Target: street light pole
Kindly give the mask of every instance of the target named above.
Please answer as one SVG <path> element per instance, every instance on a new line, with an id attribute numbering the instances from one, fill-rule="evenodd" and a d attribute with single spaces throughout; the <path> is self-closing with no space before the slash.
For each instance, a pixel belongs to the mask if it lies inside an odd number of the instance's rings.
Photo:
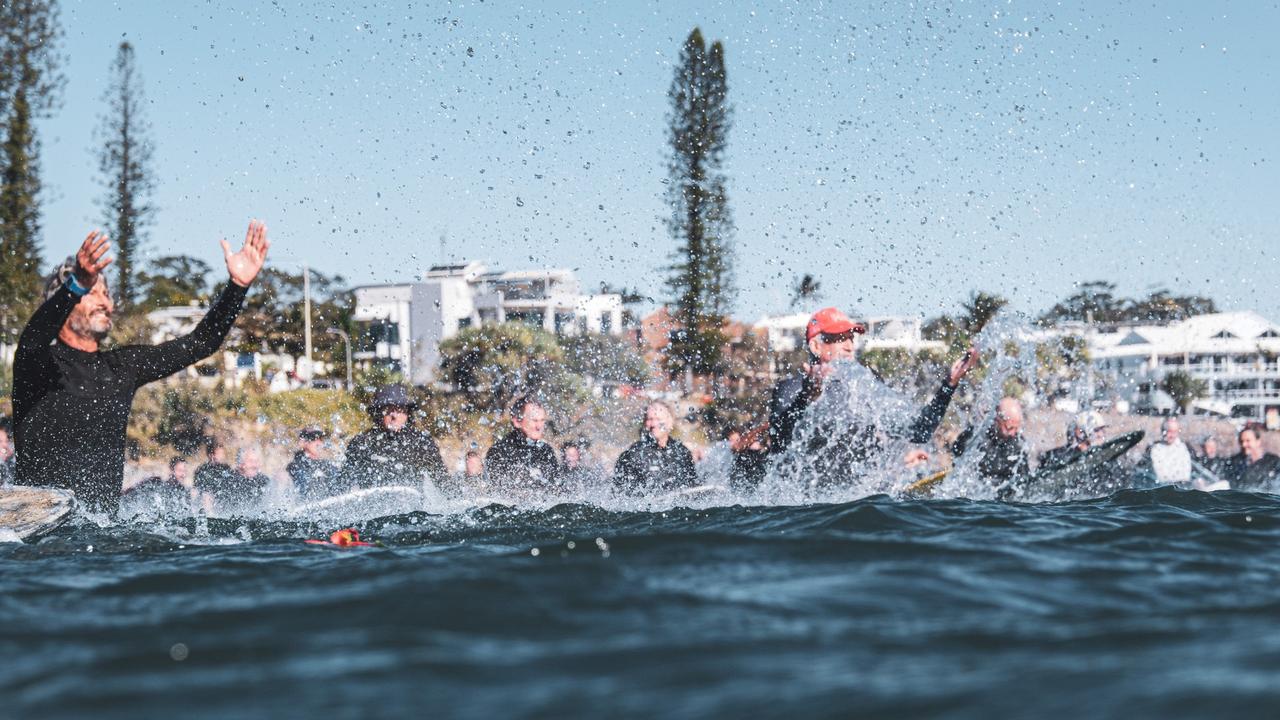
<path id="1" fill-rule="evenodd" d="M 302 262 L 304 286 L 304 337 L 305 355 L 307 362 L 308 383 L 314 374 L 314 368 L 312 360 L 311 310 L 310 283 L 310 277 L 309 264 Z"/>
<path id="2" fill-rule="evenodd" d="M 327 333 L 340 336 L 344 342 L 345 347 L 346 367 L 346 386 L 348 393 L 353 390 L 352 354 L 349 334 L 342 329 L 335 327 L 331 327 L 326 330 Z"/>

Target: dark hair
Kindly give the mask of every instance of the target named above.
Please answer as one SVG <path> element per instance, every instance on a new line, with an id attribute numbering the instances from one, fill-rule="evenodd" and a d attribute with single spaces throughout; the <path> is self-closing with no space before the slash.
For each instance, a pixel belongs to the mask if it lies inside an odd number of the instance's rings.
<path id="1" fill-rule="evenodd" d="M 476 457 L 477 458 L 482 458 L 481 453 L 477 450 L 473 449 L 467 451 L 465 455 L 466 458 Z"/>
<path id="2" fill-rule="evenodd" d="M 7 433 L 12 434 L 12 422 L 11 418 L 4 416 L 0 416 L 0 431 L 3 431 Z"/>
<path id="3" fill-rule="evenodd" d="M 212 456 L 218 447 L 226 449 L 226 443 L 216 437 L 208 437 L 205 442 L 205 447 L 206 455 Z"/>
<path id="4" fill-rule="evenodd" d="M 513 419 L 523 419 L 526 409 L 529 405 L 534 405 L 544 409 L 542 404 L 536 398 L 529 395 L 519 395 L 512 403 L 510 407 L 510 414 Z"/>
<path id="5" fill-rule="evenodd" d="M 1260 440 L 1262 439 L 1265 429 L 1264 425 L 1255 421 L 1251 421 L 1246 423 L 1237 434 L 1238 439 L 1243 436 L 1244 433 L 1251 432 L 1254 436 Z"/>
<path id="6" fill-rule="evenodd" d="M 75 256 L 69 256 L 45 278 L 44 300 L 48 300 L 64 285 L 66 281 L 76 270 L 77 262 Z M 108 282 L 106 274 L 102 272 L 97 279 L 105 284 Z"/>
<path id="7" fill-rule="evenodd" d="M 178 455 L 180 456 L 173 456 L 169 461 L 168 465 L 170 472 L 178 464 L 187 462 L 187 458 L 184 456 Z"/>

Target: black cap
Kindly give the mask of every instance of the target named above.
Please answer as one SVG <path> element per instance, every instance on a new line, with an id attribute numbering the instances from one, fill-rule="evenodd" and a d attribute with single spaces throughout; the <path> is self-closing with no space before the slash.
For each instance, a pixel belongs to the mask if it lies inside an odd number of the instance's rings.
<path id="1" fill-rule="evenodd" d="M 302 441 L 312 441 L 325 438 L 327 434 L 324 430 L 318 427 L 312 426 L 300 431 L 299 436 Z"/>
<path id="2" fill-rule="evenodd" d="M 378 410 L 388 407 L 403 407 L 411 409 L 416 407 L 417 403 L 412 400 L 406 386 L 401 384 L 394 384 L 379 388 L 373 397 L 369 407 L 373 410 Z"/>

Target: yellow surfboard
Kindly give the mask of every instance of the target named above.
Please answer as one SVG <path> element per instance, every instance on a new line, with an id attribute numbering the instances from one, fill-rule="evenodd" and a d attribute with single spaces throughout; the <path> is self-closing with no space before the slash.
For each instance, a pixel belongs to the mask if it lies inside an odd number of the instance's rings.
<path id="1" fill-rule="evenodd" d="M 922 478 L 912 483 L 905 488 L 904 493 L 909 494 L 922 494 L 930 491 L 949 474 L 950 468 L 937 472 Z"/>

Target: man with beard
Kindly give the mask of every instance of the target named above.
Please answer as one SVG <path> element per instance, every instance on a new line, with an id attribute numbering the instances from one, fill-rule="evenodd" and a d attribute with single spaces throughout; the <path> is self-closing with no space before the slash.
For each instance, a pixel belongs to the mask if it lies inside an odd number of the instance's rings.
<path id="1" fill-rule="evenodd" d="M 423 481 L 428 479 L 438 487 L 446 477 L 446 471 L 438 446 L 429 435 L 413 426 L 412 413 L 416 406 L 404 385 L 395 384 L 379 388 L 369 405 L 370 414 L 375 426 L 352 439 L 347 448 L 343 475 L 346 489 L 399 486 L 421 489 Z"/>
<path id="2" fill-rule="evenodd" d="M 113 303 L 102 271 L 110 264 L 108 239 L 99 231 L 90 232 L 74 259 L 69 258 L 48 278 L 44 303 L 37 309 L 21 335 L 14 361 L 13 405 L 18 484 L 58 487 L 73 490 L 81 501 L 97 511 L 114 512 L 118 506 L 123 478 L 126 428 L 134 395 L 141 386 L 172 374 L 214 353 L 221 345 L 239 311 L 249 287 L 263 266 L 268 245 L 265 225 L 251 221 L 242 249 L 234 254 L 224 239 L 222 244 L 230 281 L 197 327 L 187 336 L 155 346 L 134 345 L 105 350 L 100 347 L 112 328 Z"/>

